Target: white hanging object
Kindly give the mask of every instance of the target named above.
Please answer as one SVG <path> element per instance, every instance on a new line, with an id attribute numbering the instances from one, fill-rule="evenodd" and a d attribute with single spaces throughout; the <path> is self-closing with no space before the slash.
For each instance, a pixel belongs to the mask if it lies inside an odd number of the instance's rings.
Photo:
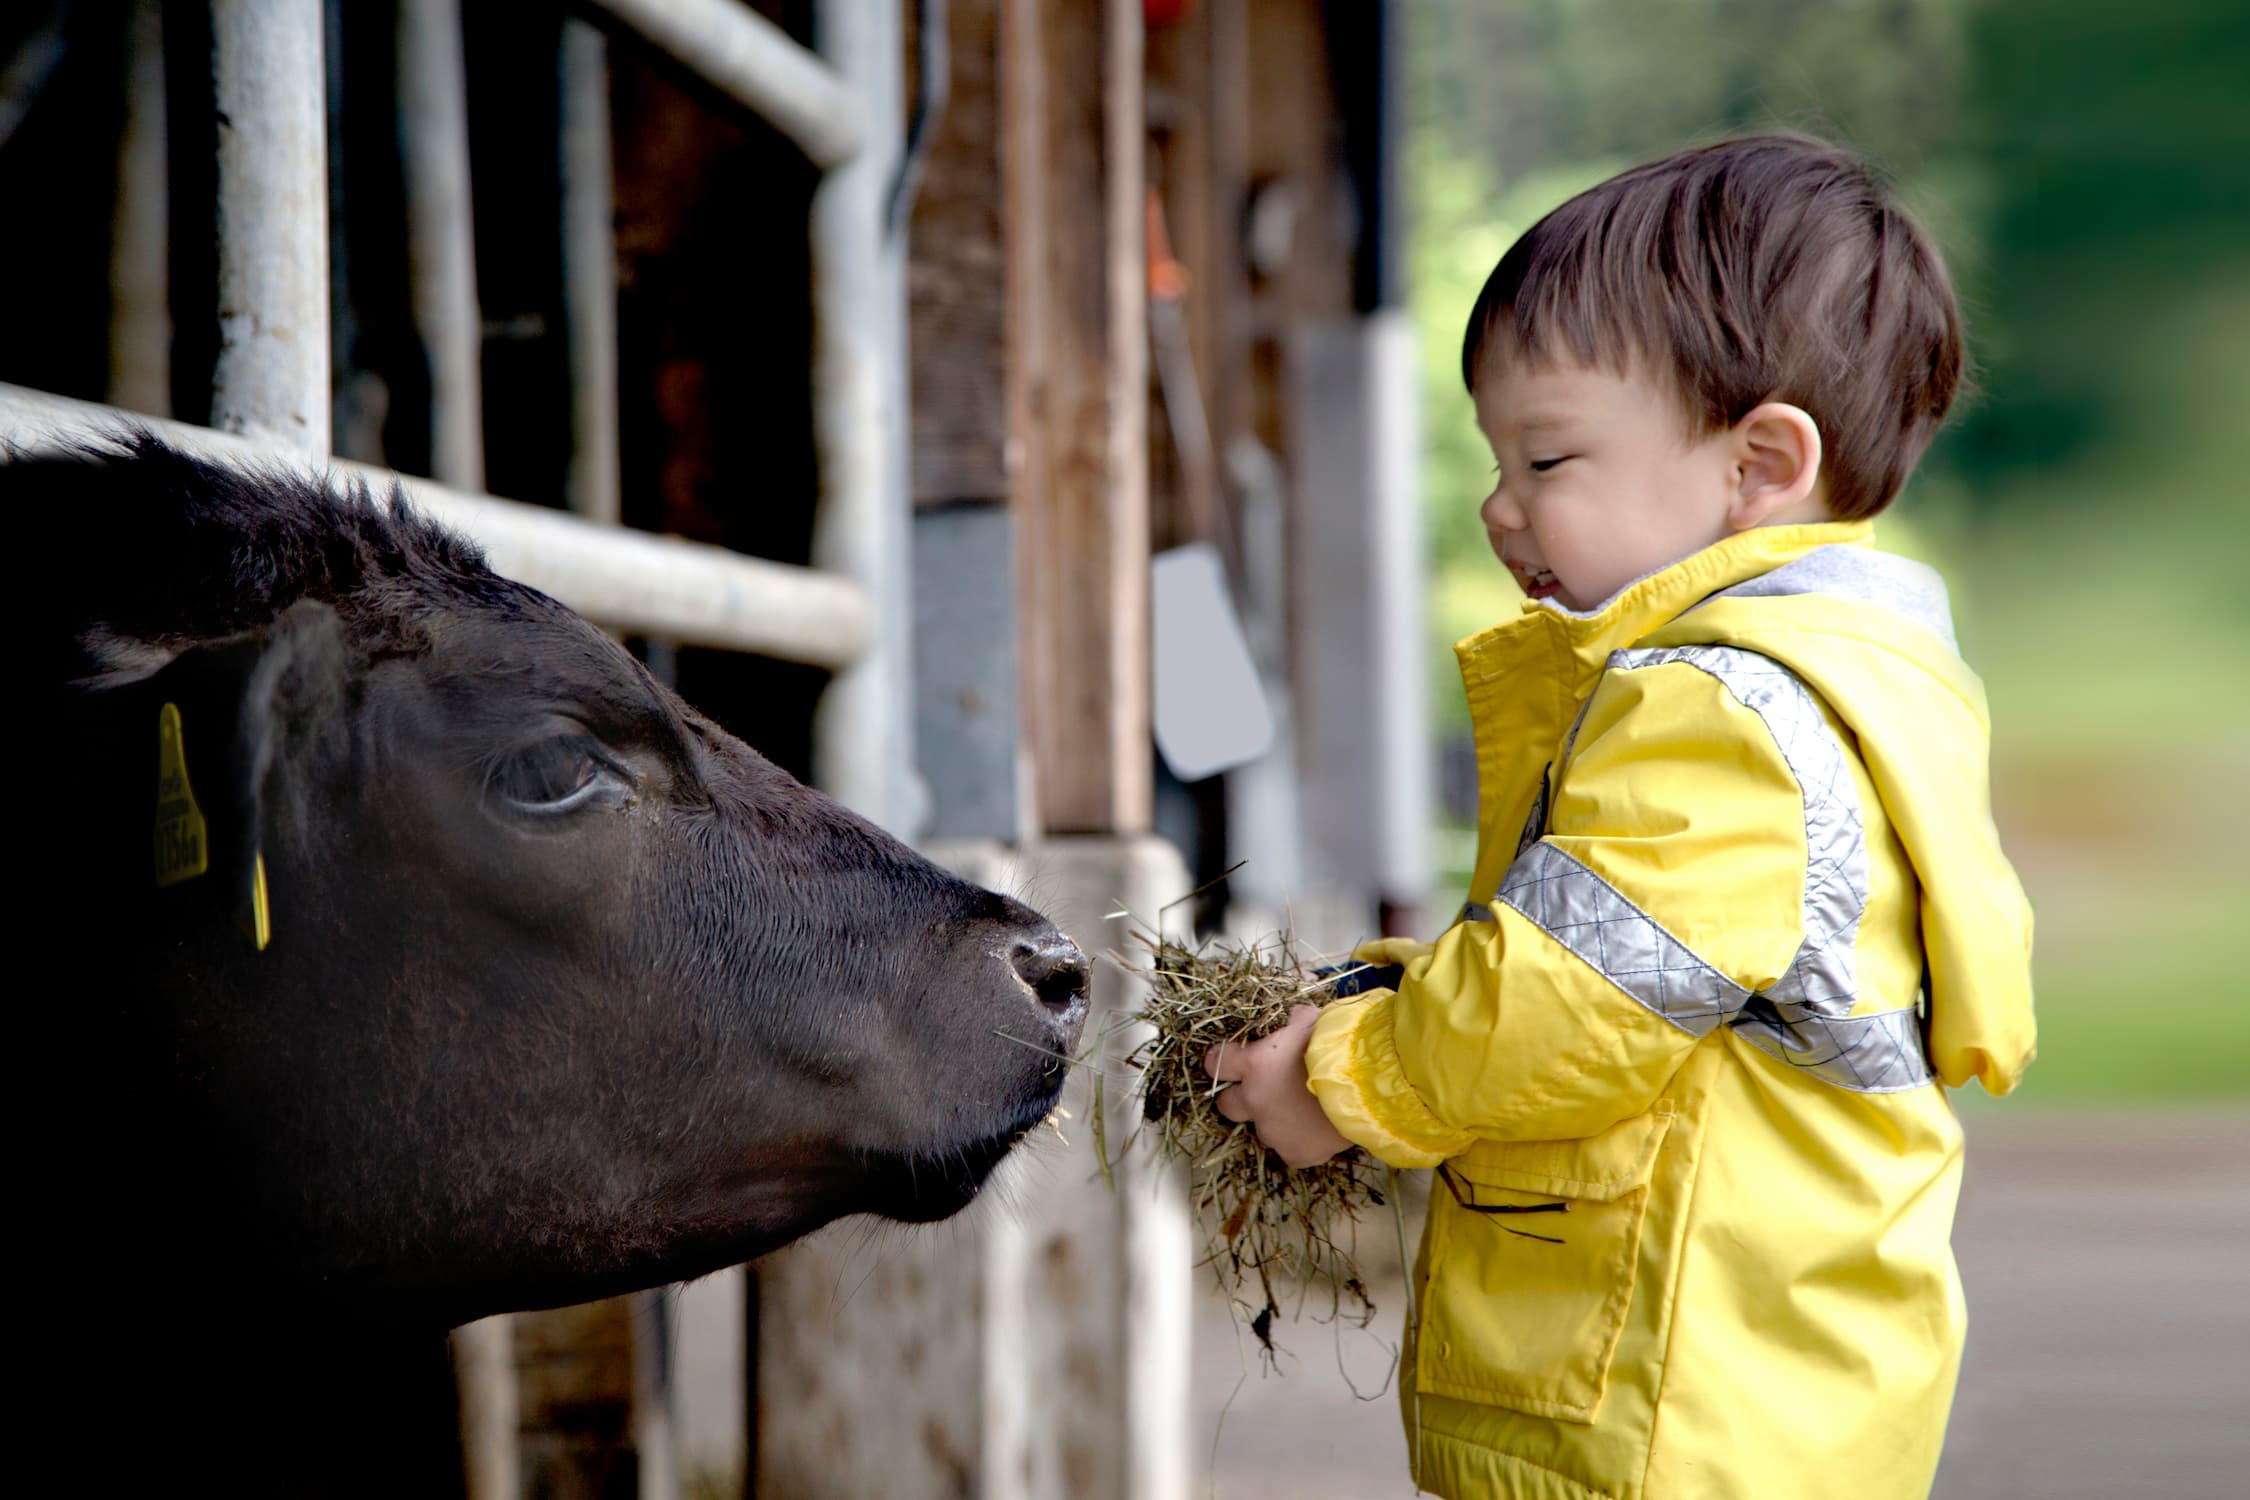
<path id="1" fill-rule="evenodd" d="M 1164 551 L 1152 559 L 1151 615 L 1153 640 L 1154 734 L 1159 751 L 1178 780 L 1192 782 L 1256 759 L 1273 744 L 1274 723 L 1239 619 L 1229 593 L 1219 553 L 1210 543 L 1197 542 Z"/>

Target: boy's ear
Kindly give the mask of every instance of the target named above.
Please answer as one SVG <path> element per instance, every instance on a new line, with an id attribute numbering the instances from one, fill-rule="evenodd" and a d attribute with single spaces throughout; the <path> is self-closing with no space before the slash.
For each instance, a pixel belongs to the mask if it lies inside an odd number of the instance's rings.
<path id="1" fill-rule="evenodd" d="M 1817 423 L 1801 408 L 1785 402 L 1766 402 L 1749 411 L 1730 431 L 1737 481 L 1737 492 L 1728 512 L 1729 528 L 1739 531 L 1762 525 L 1828 520 L 1820 478 L 1822 445 Z"/>

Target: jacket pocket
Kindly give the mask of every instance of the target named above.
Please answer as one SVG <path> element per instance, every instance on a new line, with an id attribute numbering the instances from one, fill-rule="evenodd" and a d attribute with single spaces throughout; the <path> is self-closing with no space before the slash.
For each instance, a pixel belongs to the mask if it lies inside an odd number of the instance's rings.
<path id="1" fill-rule="evenodd" d="M 1675 1115 L 1667 1104 L 1585 1140 L 1524 1143 L 1481 1142 L 1443 1166 L 1432 1193 L 1430 1256 L 1417 1337 L 1417 1381 L 1425 1391 L 1573 1422 L 1592 1422 L 1604 1393 L 1610 1364 L 1635 1289 L 1639 1242 L 1656 1162 Z"/>

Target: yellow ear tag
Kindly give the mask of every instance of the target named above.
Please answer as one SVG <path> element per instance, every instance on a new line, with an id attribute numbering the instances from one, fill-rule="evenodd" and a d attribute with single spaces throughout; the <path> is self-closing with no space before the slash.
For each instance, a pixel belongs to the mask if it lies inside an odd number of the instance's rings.
<path id="1" fill-rule="evenodd" d="M 270 921 L 266 872 L 261 852 L 254 856 L 251 898 L 251 909 L 249 914 L 248 935 L 259 952 L 264 952 L 270 942 Z"/>
<path id="2" fill-rule="evenodd" d="M 210 864 L 206 824 L 191 787 L 185 757 L 180 713 L 175 703 L 163 703 L 159 717 L 159 770 L 154 837 L 156 885 L 166 887 L 206 873 Z M 259 907 L 263 909 L 261 874 Z"/>

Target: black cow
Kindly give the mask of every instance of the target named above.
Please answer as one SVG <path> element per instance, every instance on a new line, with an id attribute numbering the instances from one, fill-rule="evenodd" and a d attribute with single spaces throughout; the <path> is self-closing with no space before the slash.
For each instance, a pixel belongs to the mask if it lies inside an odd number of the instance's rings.
<path id="1" fill-rule="evenodd" d="M 926 1221 L 955 1212 L 1053 1103 L 1084 1017 L 1087 959 L 1034 911 L 949 875 L 778 769 L 657 684 L 616 644 L 550 597 L 491 573 L 475 548 L 402 503 L 279 473 L 241 476 L 135 437 L 0 465 L 2 511 L 32 545 L 17 561 L 55 601 L 31 656 L 38 775 L 18 793 L 48 827 L 19 866 L 53 907 L 26 923 L 23 964 L 54 971 L 18 1005 L 19 1150 L 43 1302 L 30 1333 L 61 1417 L 131 1441 L 101 1445 L 71 1487 L 128 1488 L 218 1464 L 226 1486 L 420 1491 L 447 1473 L 440 1425 L 404 1413 L 453 1323 L 696 1276 L 753 1257 L 846 1213 Z"/>

